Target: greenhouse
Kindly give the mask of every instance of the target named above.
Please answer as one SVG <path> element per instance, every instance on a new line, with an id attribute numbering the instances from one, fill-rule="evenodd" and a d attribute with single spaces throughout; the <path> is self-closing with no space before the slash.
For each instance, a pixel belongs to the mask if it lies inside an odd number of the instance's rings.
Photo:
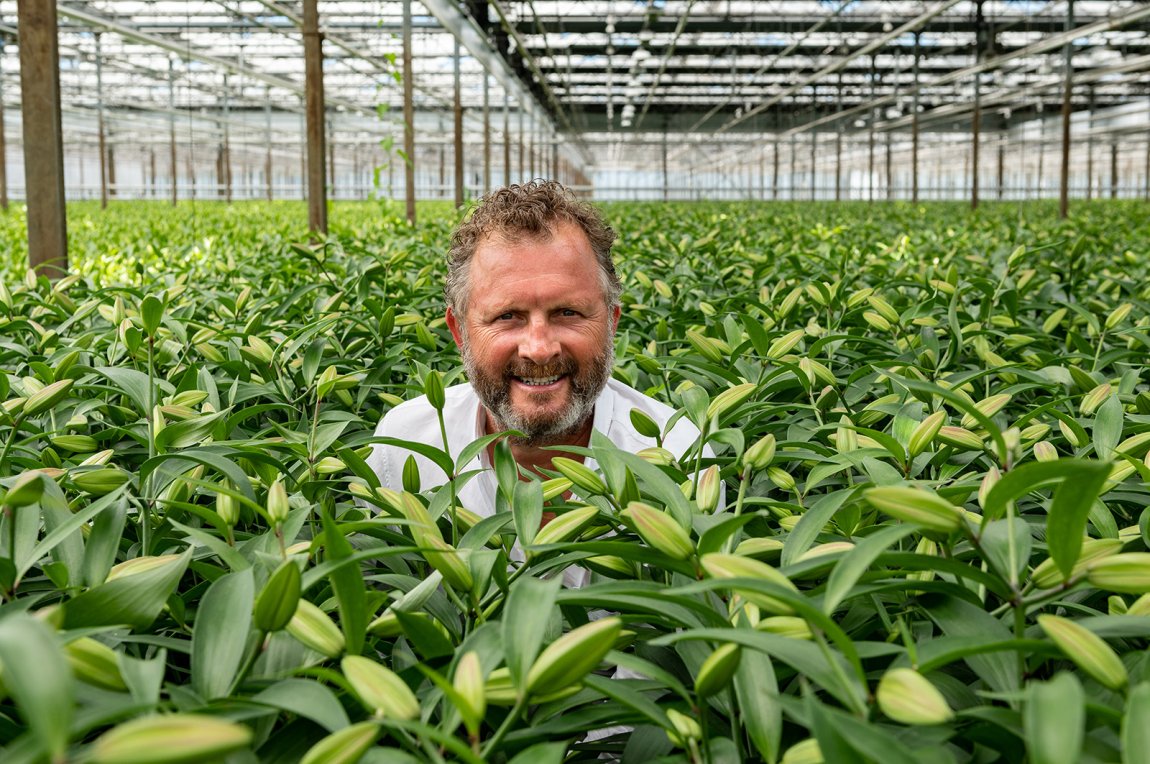
<path id="1" fill-rule="evenodd" d="M 1150 3 L 1118 0 L 0 0 L 0 762 L 36 764 L 535 762 L 1074 764 L 1150 762 Z"/>

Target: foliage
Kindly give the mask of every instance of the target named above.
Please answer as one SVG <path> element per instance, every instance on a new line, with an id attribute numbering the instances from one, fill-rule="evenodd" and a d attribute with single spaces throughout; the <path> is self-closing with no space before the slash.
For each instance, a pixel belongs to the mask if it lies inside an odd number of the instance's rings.
<path id="1" fill-rule="evenodd" d="M 611 751 L 630 761 L 1096 762 L 1141 760 L 1150 723 L 1150 537 L 1150 395 L 1144 375 L 1150 336 L 1146 206 L 1096 202 L 1060 224 L 1049 205 L 987 205 L 975 215 L 952 205 L 611 205 L 624 292 L 615 376 L 673 405 L 699 426 L 713 458 L 696 445 L 680 462 L 655 448 L 634 456 L 595 439 L 589 448 L 602 472 L 540 483 L 499 469 L 501 514 L 478 521 L 445 489 L 422 496 L 382 491 L 364 461 L 378 417 L 401 400 L 459 380 L 458 359 L 441 316 L 442 257 L 455 212 L 429 207 L 413 230 L 387 205 L 336 206 L 332 238 L 308 245 L 299 204 L 76 207 L 69 222 L 76 275 L 55 283 L 23 274 L 20 212 L 0 219 L 9 254 L 0 304 L 0 483 L 5 490 L 0 528 L 0 748 L 4 761 L 183 761 L 585 761 Z M 594 572 L 587 588 L 563 589 L 554 574 L 573 564 Z M 430 451 L 459 486 L 469 456 Z M 713 510 L 716 471 L 727 499 Z M 559 518 L 535 532 L 544 510 Z"/>

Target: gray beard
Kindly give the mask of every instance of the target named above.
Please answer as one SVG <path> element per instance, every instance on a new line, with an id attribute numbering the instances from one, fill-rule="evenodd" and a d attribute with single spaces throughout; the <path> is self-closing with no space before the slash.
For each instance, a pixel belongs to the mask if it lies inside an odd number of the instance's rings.
<path id="1" fill-rule="evenodd" d="M 585 367 L 579 367 L 569 358 L 564 368 L 571 386 L 571 400 L 558 415 L 551 417 L 528 417 L 515 410 L 511 401 L 510 390 L 514 367 L 505 368 L 499 376 L 488 375 L 480 370 L 465 339 L 461 349 L 464 367 L 470 382 L 484 406 L 494 419 L 500 430 L 517 430 L 524 433 L 524 437 L 512 437 L 511 444 L 537 447 L 566 444 L 593 416 L 595 403 L 610 377 L 614 364 L 614 349 L 613 338 L 609 338 L 603 352 L 597 356 Z"/>

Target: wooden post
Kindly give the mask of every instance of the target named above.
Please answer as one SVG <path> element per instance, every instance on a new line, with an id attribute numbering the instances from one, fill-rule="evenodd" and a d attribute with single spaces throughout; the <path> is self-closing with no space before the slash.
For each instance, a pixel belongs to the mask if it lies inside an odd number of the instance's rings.
<path id="1" fill-rule="evenodd" d="M 919 75 L 920 35 L 918 31 L 914 33 L 914 54 L 913 73 L 914 91 L 912 109 L 912 159 L 911 163 L 912 183 L 912 203 L 917 203 L 919 195 L 919 181 L 918 177 L 919 159 L 919 119 L 918 115 L 919 99 Z"/>
<path id="2" fill-rule="evenodd" d="M 887 201 L 892 201 L 894 198 L 894 191 L 892 159 L 893 133 L 888 132 L 886 135 L 885 148 L 885 174 L 886 196 Z"/>
<path id="3" fill-rule="evenodd" d="M 404 121 L 405 185 L 406 212 L 409 223 L 414 224 L 416 220 L 415 191 L 415 170 L 414 161 L 415 147 L 414 124 L 412 45 L 412 21 L 411 0 L 403 0 L 403 75 Z"/>
<path id="4" fill-rule="evenodd" d="M 52 279 L 67 274 L 68 265 L 58 56 L 56 0 L 18 0 L 19 49 L 29 258 L 29 268 Z"/>
<path id="5" fill-rule="evenodd" d="M 463 112 L 461 90 L 461 54 L 459 42 L 456 38 L 454 45 L 454 157 L 455 182 L 454 202 L 457 209 L 463 207 L 465 195 L 464 156 L 463 131 Z"/>
<path id="6" fill-rule="evenodd" d="M 521 101 L 518 112 L 518 176 L 520 180 L 527 180 L 524 178 L 525 170 L 525 145 L 524 122 L 524 107 Z"/>
<path id="7" fill-rule="evenodd" d="M 327 187 L 327 193 L 328 197 L 334 200 L 336 195 L 335 133 L 333 120 L 329 118 L 326 122 L 325 142 L 327 151 L 327 160 L 326 165 L 328 178 Z"/>
<path id="8" fill-rule="evenodd" d="M 501 185 L 506 186 L 510 184 L 510 179 L 511 173 L 510 168 L 511 164 L 510 139 L 510 119 L 509 115 L 510 111 L 509 97 L 505 88 L 504 93 L 503 124 L 503 177 Z"/>
<path id="9" fill-rule="evenodd" d="M 778 201 L 779 191 L 779 142 L 776 132 L 776 136 L 773 142 L 772 171 L 772 200 Z"/>
<path id="10" fill-rule="evenodd" d="M 979 205 L 980 159 L 980 134 L 982 117 L 981 112 L 981 74 L 976 72 L 974 76 L 974 100 L 972 117 L 971 198 L 971 209 L 977 209 Z M 976 6 L 975 63 L 981 63 L 984 44 L 984 27 L 983 4 L 982 0 L 978 0 Z"/>
<path id="11" fill-rule="evenodd" d="M 1110 148 L 1111 159 L 1110 168 L 1110 198 L 1115 200 L 1118 196 L 1118 180 L 1119 176 L 1118 169 L 1118 146 L 1116 142 L 1112 142 Z"/>
<path id="12" fill-rule="evenodd" d="M 662 192 L 663 201 L 669 201 L 668 155 L 667 132 L 667 121 L 665 117 L 664 121 L 661 145 Z"/>
<path id="13" fill-rule="evenodd" d="M 307 190 L 309 231 L 326 234 L 328 229 L 325 181 L 325 136 L 323 75 L 322 62 L 322 37 L 319 31 L 317 0 L 303 0 L 303 29 L 305 64 L 305 101 L 307 144 Z"/>
<path id="14" fill-rule="evenodd" d="M 230 148 L 230 107 L 229 78 L 226 71 L 223 76 L 223 118 L 221 122 L 222 134 L 222 181 L 225 201 L 229 204 L 233 201 L 232 190 L 232 174 Z"/>
<path id="15" fill-rule="evenodd" d="M 108 202 L 108 179 L 106 133 L 102 78 L 101 32 L 94 32 L 96 77 L 97 119 L 98 145 L 100 176 L 100 195 L 101 209 L 106 209 Z"/>
<path id="16" fill-rule="evenodd" d="M 491 130 L 489 89 L 490 81 L 490 75 L 485 71 L 483 82 L 483 119 L 484 141 L 483 166 L 483 187 L 481 195 L 488 193 L 491 189 L 492 180 L 491 173 Z"/>
<path id="17" fill-rule="evenodd" d="M 264 174 L 266 198 L 269 202 L 273 200 L 273 168 L 272 145 L 272 118 L 270 96 L 270 86 L 265 91 L 265 161 Z"/>
<path id="18" fill-rule="evenodd" d="M 1071 132 L 1071 99 L 1073 83 L 1073 43 L 1069 39 L 1064 47 L 1064 78 L 1063 99 L 1061 111 L 1062 125 L 1061 165 L 1060 172 L 1059 217 L 1065 219 L 1068 215 L 1069 155 Z M 1068 31 L 1073 29 L 1074 1 L 1068 0 L 1066 27 Z"/>
<path id="19" fill-rule="evenodd" d="M 3 85 L 2 69 L 0 69 L 0 208 L 7 212 L 9 205 L 6 153 L 6 132 L 4 124 Z M 0 34 L 0 64 L 3 60 L 5 41 L 4 34 Z"/>
<path id="20" fill-rule="evenodd" d="M 997 197 L 1000 202 L 1004 197 L 1004 165 L 1005 143 L 1005 130 L 1003 136 L 1000 142 L 997 151 Z"/>
<path id="21" fill-rule="evenodd" d="M 1093 195 L 1094 175 L 1094 139 L 1093 134 L 1095 107 L 1095 95 L 1094 86 L 1089 87 L 1088 103 L 1087 124 L 1087 167 L 1086 200 L 1090 201 Z"/>
<path id="22" fill-rule="evenodd" d="M 168 83 L 169 105 L 169 158 L 170 180 L 170 199 L 172 207 L 178 204 L 178 169 L 176 135 L 175 118 L 175 76 L 174 71 L 175 63 L 173 58 L 169 58 L 169 74 Z"/>

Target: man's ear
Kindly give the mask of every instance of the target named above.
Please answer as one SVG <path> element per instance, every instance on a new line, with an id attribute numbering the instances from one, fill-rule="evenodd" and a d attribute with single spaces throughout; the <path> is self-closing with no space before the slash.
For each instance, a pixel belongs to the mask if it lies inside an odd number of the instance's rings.
<path id="1" fill-rule="evenodd" d="M 621 306 L 615 305 L 611 310 L 611 332 L 613 336 L 616 332 L 621 313 Z"/>
<path id="2" fill-rule="evenodd" d="M 450 305 L 446 310 L 445 317 L 447 325 L 452 335 L 454 341 L 458 348 L 462 349 L 462 336 L 463 328 L 458 317 Z"/>

